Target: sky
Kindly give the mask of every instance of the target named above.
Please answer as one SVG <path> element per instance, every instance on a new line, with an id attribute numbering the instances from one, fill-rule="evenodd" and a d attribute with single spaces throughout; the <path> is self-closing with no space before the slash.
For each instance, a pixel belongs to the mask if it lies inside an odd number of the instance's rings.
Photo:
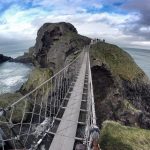
<path id="1" fill-rule="evenodd" d="M 97 38 L 104 39 L 108 42 L 116 44 L 122 47 L 130 47 L 150 49 L 150 0 L 0 0 L 0 45 L 13 45 L 17 43 L 34 43 L 37 35 L 37 31 L 44 23 L 49 22 L 69 22 L 73 24 L 77 29 L 80 34 L 93 38 Z"/>

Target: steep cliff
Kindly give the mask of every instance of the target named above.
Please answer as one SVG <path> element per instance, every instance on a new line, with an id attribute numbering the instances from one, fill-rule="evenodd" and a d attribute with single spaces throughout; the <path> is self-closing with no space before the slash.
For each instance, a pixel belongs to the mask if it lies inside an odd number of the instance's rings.
<path id="1" fill-rule="evenodd" d="M 30 48 L 29 53 L 25 55 L 21 58 L 17 58 L 19 61 L 24 59 L 28 61 L 31 60 L 35 65 L 43 68 L 48 67 L 52 69 L 55 72 L 59 70 L 65 65 L 70 62 L 70 60 L 77 51 L 81 51 L 84 46 L 90 43 L 90 39 L 86 37 L 79 35 L 76 29 L 73 25 L 69 23 L 62 22 L 60 23 L 45 23 L 38 31 L 35 45 L 33 46 L 35 47 Z"/>
<path id="2" fill-rule="evenodd" d="M 24 94 L 27 93 L 35 88 L 42 83 L 39 81 L 43 82 L 49 78 L 56 72 L 60 70 L 66 65 L 72 61 L 76 56 L 82 50 L 84 46 L 90 43 L 90 38 L 89 38 L 79 35 L 76 29 L 73 25 L 69 23 L 62 22 L 60 23 L 45 23 L 38 31 L 35 45 L 29 49 L 29 52 L 24 54 L 24 55 L 19 57 L 15 59 L 16 62 L 29 63 L 33 63 L 36 69 L 32 71 L 27 82 L 24 84 L 20 90 L 20 92 Z M 43 75 L 46 74 L 46 76 Z"/>
<path id="3" fill-rule="evenodd" d="M 124 51 L 117 46 L 101 42 L 92 45 L 90 51 L 92 66 L 92 74 L 94 87 L 94 91 L 96 106 L 96 111 L 98 123 L 100 125 L 107 119 L 121 122 L 125 125 L 136 126 L 149 129 L 150 127 L 150 83 L 148 78 L 145 74 L 136 64 L 129 54 Z"/>

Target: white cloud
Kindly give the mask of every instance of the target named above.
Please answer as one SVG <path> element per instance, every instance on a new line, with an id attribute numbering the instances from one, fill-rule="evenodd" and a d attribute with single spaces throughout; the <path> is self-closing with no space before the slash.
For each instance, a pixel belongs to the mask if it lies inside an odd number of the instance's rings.
<path id="1" fill-rule="evenodd" d="M 46 13 L 37 8 L 26 10 L 22 10 L 21 7 L 17 6 L 18 5 L 13 5 L 8 10 L 4 12 L 1 18 L 1 21 L 6 23 L 1 24 L 0 27 L 0 32 L 1 38 L 4 37 L 10 39 L 19 39 L 17 40 L 24 39 L 22 40 L 27 39 L 29 40 L 34 38 L 37 30 L 31 23 L 33 19 L 38 17 L 39 15 L 43 16 L 47 14 Z"/>
<path id="2" fill-rule="evenodd" d="M 150 27 L 142 27 L 141 26 L 140 31 L 145 32 L 150 32 Z"/>
<path id="3" fill-rule="evenodd" d="M 133 47 L 138 46 L 144 46 L 143 42 L 146 43 L 145 46 L 147 49 L 149 45 L 150 47 L 150 43 L 142 40 L 138 37 L 130 36 L 122 32 L 122 26 L 131 19 L 133 21 L 138 19 L 138 15 L 134 13 L 123 15 L 124 14 L 108 13 L 89 13 L 85 8 L 80 6 L 79 3 L 83 4 L 87 1 L 76 0 L 78 1 L 74 1 L 70 0 L 70 7 L 63 5 L 63 10 L 55 9 L 49 10 L 39 7 L 27 9 L 22 9 L 22 7 L 17 5 L 12 5 L 9 9 L 5 11 L 1 17 L 0 22 L 4 22 L 0 24 L 0 35 L 1 35 L 0 39 L 1 43 L 5 40 L 14 41 L 21 41 L 32 40 L 36 38 L 36 34 L 38 29 L 43 23 L 48 22 L 60 22 L 64 21 L 72 23 L 78 29 L 79 33 L 90 37 L 94 37 L 105 38 L 107 41 L 118 44 L 121 46 Z M 59 4 L 60 0 L 56 0 L 52 1 L 46 0 L 41 1 L 39 0 L 34 0 L 34 4 L 49 5 L 56 5 L 58 9 L 61 4 Z M 102 7 L 100 3 L 96 3 L 95 7 Z M 76 5 L 78 7 L 72 7 Z M 65 1 L 67 0 L 62 0 Z"/>

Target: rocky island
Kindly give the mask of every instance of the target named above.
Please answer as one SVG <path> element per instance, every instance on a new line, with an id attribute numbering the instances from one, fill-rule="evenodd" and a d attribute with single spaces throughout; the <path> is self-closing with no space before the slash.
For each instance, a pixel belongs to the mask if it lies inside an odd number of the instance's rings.
<path id="1" fill-rule="evenodd" d="M 55 72 L 59 70 L 71 60 L 74 55 L 75 52 L 80 52 L 82 48 L 86 45 L 90 43 L 90 38 L 80 35 L 78 33 L 76 29 L 72 24 L 68 23 L 60 22 L 62 23 L 45 23 L 38 31 L 35 45 L 29 49 L 29 53 L 25 53 L 25 55 L 20 57 L 16 58 L 16 61 L 25 62 L 31 62 L 36 66 L 38 66 L 42 68 L 49 68 Z"/>
<path id="2" fill-rule="evenodd" d="M 2 54 L 0 54 L 0 63 L 1 63 L 12 60 L 12 58 L 10 57 L 5 56 Z"/>
<path id="3" fill-rule="evenodd" d="M 150 148 L 150 100 L 150 81 L 144 72 L 139 68 L 130 55 L 117 46 L 100 41 L 90 47 L 90 54 L 92 75 L 96 108 L 97 124 L 101 129 L 100 143 L 102 150 L 149 150 Z M 10 98 L 14 101 L 15 94 L 19 97 L 27 93 L 32 90 L 44 81 L 48 79 L 55 73 L 73 60 L 85 45 L 90 44 L 90 38 L 78 34 L 76 29 L 71 23 L 60 22 L 62 23 L 45 23 L 38 31 L 35 45 L 29 49 L 29 52 L 20 57 L 16 58 L 14 61 L 26 63 L 34 63 L 35 68 L 29 76 L 28 80 L 21 88 L 18 92 L 14 94 L 11 94 L 11 98 L 7 94 L 0 96 L 0 105 L 5 106 L 11 101 Z M 18 111 L 20 111 L 21 105 L 16 110 L 16 116 Z M 18 114 L 18 119 L 20 119 Z M 29 105 L 28 109 L 30 109 Z"/>

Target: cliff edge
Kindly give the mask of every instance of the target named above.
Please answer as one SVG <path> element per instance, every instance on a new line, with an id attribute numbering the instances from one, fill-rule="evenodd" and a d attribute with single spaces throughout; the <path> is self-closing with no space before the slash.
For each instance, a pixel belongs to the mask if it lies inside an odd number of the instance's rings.
<path id="1" fill-rule="evenodd" d="M 139 127 L 143 128 L 150 129 L 150 105 L 149 101 L 150 93 L 150 83 L 148 78 L 145 73 L 141 70 L 128 53 L 124 51 L 120 48 L 114 45 L 102 42 L 92 45 L 90 49 L 90 53 L 92 66 L 92 72 L 94 91 L 96 107 L 96 113 L 99 126 L 106 120 L 111 120 L 118 121 L 125 125 Z"/>

